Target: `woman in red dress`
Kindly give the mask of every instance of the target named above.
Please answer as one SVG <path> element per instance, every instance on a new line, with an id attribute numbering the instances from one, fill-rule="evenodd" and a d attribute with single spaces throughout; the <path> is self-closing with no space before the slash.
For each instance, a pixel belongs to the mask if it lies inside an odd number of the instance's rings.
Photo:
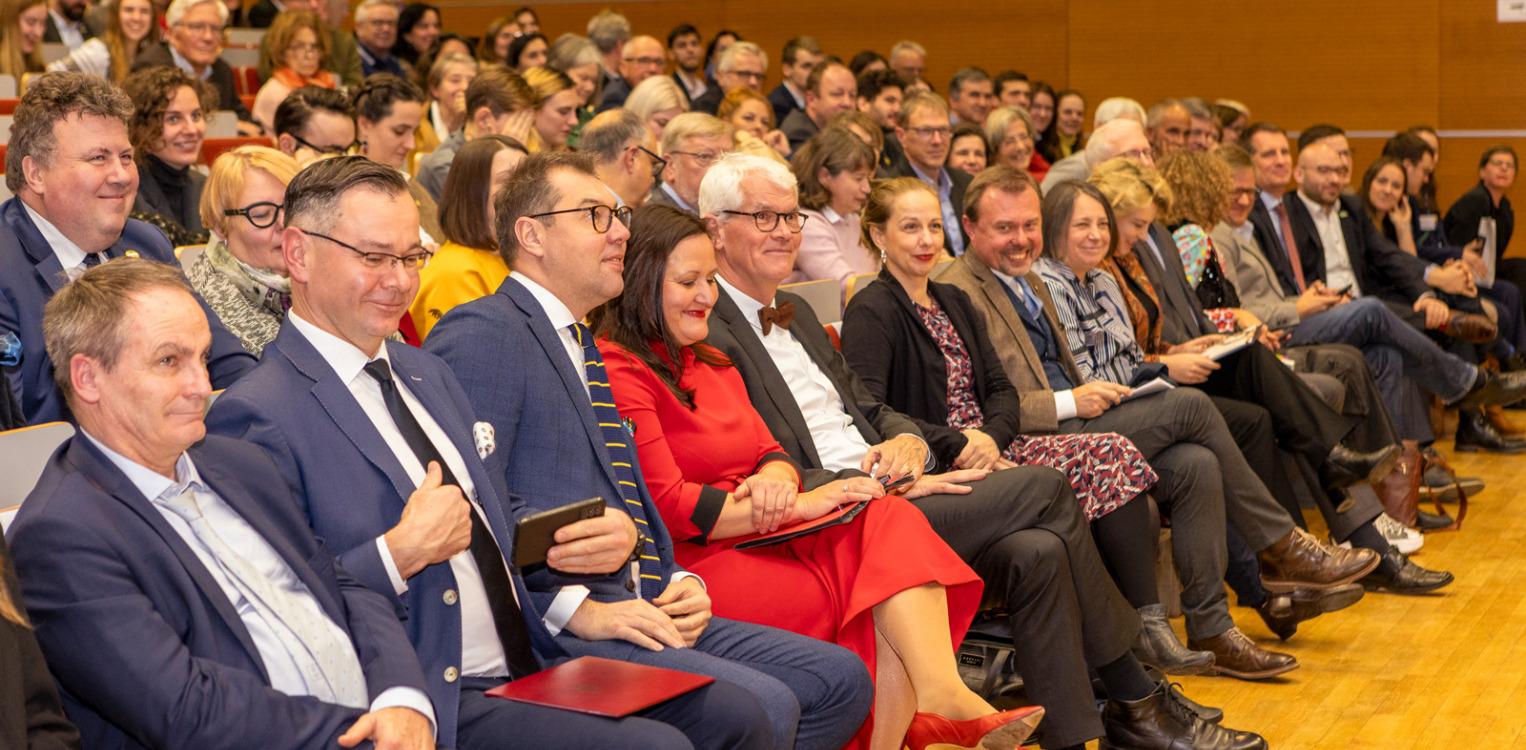
<path id="1" fill-rule="evenodd" d="M 720 352 L 703 344 L 716 294 L 714 248 L 700 220 L 662 205 L 636 210 L 625 260 L 625 293 L 595 314 L 600 346 L 620 413 L 632 423 L 641 468 L 656 504 L 675 539 L 677 562 L 705 579 L 715 615 L 774 626 L 837 643 L 859 654 L 877 680 L 874 714 L 857 736 L 857 745 L 877 748 L 922 747 L 1015 747 L 1035 728 L 1043 709 L 1034 706 L 1000 713 L 962 684 L 954 659 L 954 644 L 961 640 L 980 602 L 982 582 L 933 531 L 920 511 L 867 477 L 843 478 L 803 492 L 800 470 L 778 444 L 750 403 L 741 377 Z M 823 515 L 855 501 L 870 501 L 856 519 L 781 543 L 742 551 L 736 543 Z"/>

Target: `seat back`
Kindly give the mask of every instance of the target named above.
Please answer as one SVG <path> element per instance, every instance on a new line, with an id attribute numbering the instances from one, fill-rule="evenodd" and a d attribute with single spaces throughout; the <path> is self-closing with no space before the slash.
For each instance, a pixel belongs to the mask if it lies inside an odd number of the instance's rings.
<path id="1" fill-rule="evenodd" d="M 841 320 L 841 286 L 835 279 L 824 279 L 781 285 L 780 290 L 798 295 L 808 303 L 822 324 L 830 324 Z"/>
<path id="2" fill-rule="evenodd" d="M 35 486 L 50 456 L 63 442 L 74 435 L 75 429 L 71 424 L 63 422 L 53 422 L 8 431 L 0 432 L 0 507 L 19 505 Z"/>
<path id="3" fill-rule="evenodd" d="M 245 145 L 271 146 L 271 140 L 263 136 L 247 136 L 245 137 L 221 138 L 206 138 L 202 145 L 200 163 L 209 166 L 223 153 Z"/>
<path id="4" fill-rule="evenodd" d="M 13 75 L 8 74 L 0 75 L 0 97 L 7 98 L 17 98 L 19 95 L 19 90 L 17 78 Z"/>
<path id="5" fill-rule="evenodd" d="M 847 294 L 844 303 L 846 306 L 847 301 L 851 300 L 852 296 L 877 277 L 878 273 L 868 273 L 852 276 L 849 282 Z"/>

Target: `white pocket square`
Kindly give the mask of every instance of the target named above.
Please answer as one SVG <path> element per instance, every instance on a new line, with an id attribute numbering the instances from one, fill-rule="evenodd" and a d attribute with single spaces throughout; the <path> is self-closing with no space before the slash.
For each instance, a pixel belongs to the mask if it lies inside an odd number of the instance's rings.
<path id="1" fill-rule="evenodd" d="M 496 450 L 495 433 L 490 423 L 480 421 L 473 424 L 473 434 L 475 446 L 480 458 L 484 460 Z"/>

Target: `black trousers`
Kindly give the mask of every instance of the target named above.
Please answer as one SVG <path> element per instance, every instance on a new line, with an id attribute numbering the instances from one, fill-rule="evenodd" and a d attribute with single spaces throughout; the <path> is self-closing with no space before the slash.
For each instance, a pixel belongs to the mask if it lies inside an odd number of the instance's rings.
<path id="1" fill-rule="evenodd" d="M 1270 418 L 1276 442 L 1280 447 L 1305 457 L 1315 466 L 1321 465 L 1332 449 L 1357 427 L 1359 420 L 1342 414 L 1331 407 L 1269 350 L 1259 345 L 1252 345 L 1220 361 L 1220 366 L 1200 388 L 1212 396 L 1263 405 Z"/>
<path id="2" fill-rule="evenodd" d="M 934 495 L 912 501 L 928 518 L 931 526 L 985 581 L 985 606 L 1004 609 L 1011 617 L 1016 663 L 1031 699 L 1047 711 L 1038 733 L 1045 747 L 1077 744 L 1102 735 L 1087 666 L 1105 665 L 1123 656 L 1135 640 L 1140 626 L 1138 615 L 1114 585 L 1094 544 L 1086 520 L 1064 474 L 1048 467 L 1024 466 L 993 473 L 971 485 L 970 495 Z"/>

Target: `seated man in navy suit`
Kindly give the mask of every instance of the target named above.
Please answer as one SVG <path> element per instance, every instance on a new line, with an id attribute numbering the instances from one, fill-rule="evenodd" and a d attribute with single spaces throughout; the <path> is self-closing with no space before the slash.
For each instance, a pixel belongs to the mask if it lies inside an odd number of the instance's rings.
<path id="1" fill-rule="evenodd" d="M 52 365 L 43 347 L 43 307 L 50 297 L 84 270 L 112 258 L 128 256 L 175 264 L 172 248 L 160 230 L 128 217 L 139 181 L 126 128 L 133 107 L 126 95 L 99 76 L 64 72 L 35 80 L 16 109 L 6 160 L 6 185 L 16 196 L 0 205 L 0 362 L 29 424 L 66 419 L 68 411 L 53 384 Z M 214 337 L 209 367 L 214 388 L 223 388 L 256 362 L 203 304 Z"/>
<path id="2" fill-rule="evenodd" d="M 735 684 L 717 683 L 621 721 L 487 697 L 483 692 L 567 656 L 543 623 L 545 609 L 505 561 L 511 558 L 512 521 L 525 514 L 524 504 L 506 492 L 482 462 L 509 449 L 475 418 L 462 390 L 440 359 L 400 343 L 386 341 L 417 291 L 419 269 L 429 257 L 418 241 L 418 216 L 401 174 L 359 156 L 328 159 L 303 170 L 288 186 L 283 248 L 292 283 L 292 312 L 257 368 L 219 399 L 209 418 L 213 431 L 256 443 L 267 450 L 303 502 L 309 521 L 359 580 L 391 601 L 420 657 L 439 719 L 441 746 L 467 748 L 619 746 L 646 748 L 769 747 L 772 734 L 758 700 Z M 603 516 L 562 527 L 549 564 L 566 575 L 599 579 L 626 566 L 637 544 L 635 525 L 627 514 L 612 508 Z M 675 627 L 653 634 L 669 646 L 683 646 Z M 569 489 L 561 502 L 589 497 Z"/>
<path id="3" fill-rule="evenodd" d="M 703 582 L 675 565 L 672 540 L 643 482 L 629 435 L 614 407 L 598 350 L 581 318 L 623 291 L 623 260 L 629 232 L 622 221 L 630 209 L 616 209 L 610 192 L 595 176 L 587 155 L 542 152 L 527 159 L 495 200 L 499 249 L 515 272 L 491 295 L 455 308 L 432 330 L 427 346 L 450 366 L 477 414 L 494 428 L 498 450 L 488 459 L 489 470 L 532 507 L 541 511 L 577 498 L 601 496 L 609 507 L 627 510 L 643 532 L 631 565 L 614 576 L 570 576 L 553 569 L 532 574 L 527 580 L 560 647 L 575 655 L 593 654 L 704 674 L 744 687 L 766 705 L 777 748 L 840 748 L 861 725 L 872 697 L 863 661 L 840 647 L 771 628 L 712 617 Z"/>
<path id="4" fill-rule="evenodd" d="M 419 664 L 387 600 L 352 579 L 315 538 L 272 462 L 258 449 L 227 438 L 207 437 L 202 415 L 211 391 L 205 364 L 212 342 L 207 322 L 182 275 L 167 265 L 123 258 L 92 269 L 61 290 L 46 307 L 47 353 L 60 363 L 56 383 L 78 421 L 79 431 L 54 454 L 11 528 L 8 540 L 39 642 L 85 747 L 264 748 L 354 747 L 369 739 L 377 749 L 434 749 L 433 715 Z"/>

